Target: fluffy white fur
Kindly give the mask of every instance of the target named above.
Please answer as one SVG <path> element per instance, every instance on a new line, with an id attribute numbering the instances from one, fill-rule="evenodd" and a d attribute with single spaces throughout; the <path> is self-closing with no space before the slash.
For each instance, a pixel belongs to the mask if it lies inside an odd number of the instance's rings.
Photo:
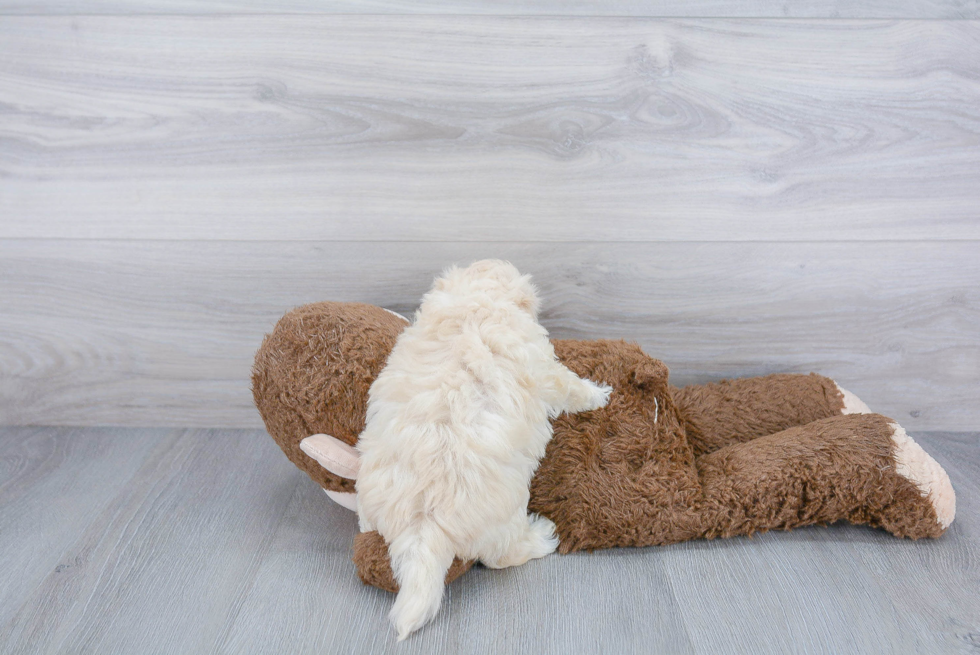
<path id="1" fill-rule="evenodd" d="M 579 378 L 557 361 L 545 329 L 537 323 L 538 298 L 528 276 L 523 276 L 510 263 L 486 259 L 463 269 L 449 268 L 424 298 L 413 323 L 400 335 L 386 365 L 370 389 L 366 428 L 357 441 L 361 457 L 357 481 L 357 507 L 361 531 L 378 530 L 388 544 L 393 571 L 400 589 L 390 615 L 400 641 L 433 618 L 440 606 L 446 573 L 454 557 L 478 559 L 491 568 L 513 567 L 554 552 L 558 542 L 551 520 L 528 514 L 529 483 L 553 433 L 548 419 L 564 412 L 588 411 L 606 405 L 611 389 Z"/>

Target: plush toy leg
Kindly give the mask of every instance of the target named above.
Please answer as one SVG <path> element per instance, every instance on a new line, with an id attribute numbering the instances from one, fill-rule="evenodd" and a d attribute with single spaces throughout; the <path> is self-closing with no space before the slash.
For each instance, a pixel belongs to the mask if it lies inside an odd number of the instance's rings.
<path id="1" fill-rule="evenodd" d="M 816 420 L 867 409 L 855 396 L 841 390 L 833 380 L 816 374 L 805 375 L 777 374 L 762 377 L 728 380 L 717 383 L 672 389 L 672 394 L 687 435 L 696 455 L 702 455 L 730 445 L 773 434 L 792 427 L 808 424 Z"/>
<path id="2" fill-rule="evenodd" d="M 705 497 L 700 511 L 705 537 L 727 536 L 843 520 L 881 527 L 897 536 L 915 538 L 940 536 L 954 519 L 956 498 L 945 471 L 892 420 L 876 414 L 853 414 L 828 418 L 718 450 L 695 460 Z"/>
<path id="3" fill-rule="evenodd" d="M 356 566 L 358 575 L 364 584 L 371 585 L 393 593 L 397 593 L 398 585 L 391 567 L 387 545 L 381 535 L 377 532 L 357 533 L 354 540 L 354 547 L 353 560 Z M 447 573 L 445 582 L 448 584 L 470 569 L 474 563 L 473 561 L 462 561 L 456 557 Z"/>

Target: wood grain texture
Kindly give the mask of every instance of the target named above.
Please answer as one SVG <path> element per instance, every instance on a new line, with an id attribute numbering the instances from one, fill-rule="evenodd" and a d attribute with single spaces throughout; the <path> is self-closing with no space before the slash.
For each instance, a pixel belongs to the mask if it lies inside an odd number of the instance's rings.
<path id="1" fill-rule="evenodd" d="M 783 0 L 700 0 L 696 3 L 680 0 L 539 0 L 532 2 L 517 0 L 319 0 L 87 0 L 82 7 L 70 0 L 0 0 L 0 15 L 113 14 L 117 15 L 162 14 L 239 14 L 262 13 L 345 14 L 438 14 L 461 15 L 697 17 L 775 18 L 880 18 L 969 19 L 980 18 L 980 4 L 975 0 L 933 0 L 896 2 L 892 0 L 810 0 L 806 3 Z"/>
<path id="2" fill-rule="evenodd" d="M 675 384 L 784 372 L 819 372 L 833 377 L 876 409 L 911 429 L 964 428 L 977 425 L 980 381 L 980 263 L 976 242 L 770 244 L 766 243 L 515 244 L 88 241 L 13 240 L 0 242 L 0 424 L 72 424 L 261 426 L 248 388 L 250 364 L 263 336 L 290 307 L 321 300 L 360 301 L 411 313 L 435 276 L 445 265 L 492 256 L 507 258 L 535 277 L 543 296 L 542 322 L 556 338 L 628 338 L 669 363 Z"/>
<path id="3" fill-rule="evenodd" d="M 450 586 L 441 611 L 430 628 L 397 646 L 386 620 L 393 596 L 360 583 L 351 566 L 351 538 L 357 528 L 356 515 L 330 502 L 319 488 L 304 480 L 248 597 L 220 653 L 292 652 L 299 653 L 446 653 L 474 655 L 491 652 L 524 653 L 694 653 L 664 570 L 655 557 L 644 561 L 626 556 L 624 551 L 609 551 L 588 556 L 573 555 L 536 561 L 511 570 L 474 569 Z"/>
<path id="4" fill-rule="evenodd" d="M 46 579 L 21 600 L 20 610 L 0 631 L 7 638 L 3 653 L 78 653 L 211 652 L 226 634 L 228 618 L 233 617 L 251 585 L 257 564 L 261 562 L 298 480 L 293 467 L 283 457 L 270 457 L 275 449 L 254 432 L 195 430 L 163 433 L 139 470 L 109 506 L 75 536 L 75 541 L 62 556 L 71 566 L 52 570 Z M 56 504 L 58 496 L 49 494 L 44 500 Z M 145 431 L 136 431 L 136 442 L 144 438 Z M 44 548 L 44 541 L 37 540 L 34 548 Z"/>
<path id="5" fill-rule="evenodd" d="M 893 599 L 894 611 L 897 615 L 916 620 L 922 628 L 917 640 L 925 645 L 918 652 L 951 652 L 968 653 L 976 651 L 980 642 L 980 607 L 976 606 L 975 590 L 980 588 L 980 551 L 975 549 L 903 548 L 894 543 L 879 549 L 871 539 L 852 540 L 849 545 L 866 569 L 872 572 L 880 592 Z M 961 542 L 980 543 L 980 433 L 933 433 L 913 436 L 947 470 L 957 495 L 957 517 L 947 534 Z M 921 571 L 928 569 L 938 570 L 943 568 L 957 571 L 960 579 L 957 584 L 949 584 L 941 578 L 921 578 Z M 926 638 L 931 633 L 936 639 Z"/>
<path id="6" fill-rule="evenodd" d="M 852 543 L 870 542 L 880 560 L 893 552 L 890 535 L 874 533 L 862 528 L 842 525 L 829 529 L 815 528 L 786 533 L 771 533 L 755 537 L 751 547 L 723 540 L 686 543 L 665 553 L 666 564 L 672 572 L 671 583 L 697 652 L 718 653 L 771 652 L 778 653 L 844 653 L 953 652 L 944 633 L 926 628 L 920 612 L 896 612 L 894 589 L 883 590 L 880 583 L 881 571 L 874 571 L 853 552 Z M 915 590 L 932 585 L 922 580 L 922 567 L 915 572 L 908 585 Z M 932 548 L 933 543 L 899 544 L 907 550 Z M 766 623 L 780 629 L 761 630 Z"/>
<path id="7" fill-rule="evenodd" d="M 30 544 L 32 557 L 17 559 L 15 565 L 49 568 L 46 578 L 3 599 L 16 618 L 0 623 L 0 652 L 13 654 L 137 652 L 170 653 L 432 653 L 686 653 L 712 655 L 735 653 L 970 653 L 980 640 L 980 540 L 980 490 L 975 475 L 980 456 L 980 433 L 914 434 L 915 439 L 946 467 L 957 493 L 958 516 L 940 540 L 904 541 L 870 528 L 841 525 L 644 549 L 619 549 L 550 557 L 510 570 L 474 569 L 450 586 L 437 620 L 407 641 L 397 645 L 386 618 L 393 596 L 358 582 L 350 558 L 355 516 L 331 502 L 305 475 L 291 466 L 265 434 L 256 430 L 0 429 L 0 462 L 22 473 L 13 485 L 20 497 L 34 499 L 37 521 L 16 531 L 0 529 L 0 552 L 14 552 Z M 66 505 L 65 489 L 77 487 L 79 468 L 89 461 L 97 467 L 140 460 L 138 471 L 123 484 L 109 475 L 70 499 L 79 517 L 53 538 L 47 527 L 60 520 Z M 12 501 L 0 478 L 0 525 L 7 526 L 22 509 Z M 53 467 L 45 449 L 22 446 L 57 442 L 56 452 L 81 454 Z M 105 462 L 86 459 L 97 452 Z"/>
<path id="8" fill-rule="evenodd" d="M 23 600 L 54 571 L 55 578 L 65 574 L 79 564 L 72 555 L 66 554 L 79 535 L 115 498 L 136 473 L 151 450 L 163 436 L 161 431 L 142 438 L 122 429 L 89 431 L 67 428 L 46 429 L 36 428 L 5 429 L 0 432 L 0 555 L 3 573 L 0 577 L 0 626 L 8 626 Z"/>
<path id="9" fill-rule="evenodd" d="M 320 16 L 4 17 L 0 32 L 0 237 L 189 239 L 574 241 L 980 239 L 980 23 L 973 21 L 678 20 L 563 18 Z"/>

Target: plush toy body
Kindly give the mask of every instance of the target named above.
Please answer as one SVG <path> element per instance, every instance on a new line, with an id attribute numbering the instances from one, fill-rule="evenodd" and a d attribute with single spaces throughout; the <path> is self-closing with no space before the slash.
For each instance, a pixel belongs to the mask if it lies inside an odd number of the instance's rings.
<path id="1" fill-rule="evenodd" d="M 953 520 L 956 499 L 945 471 L 892 420 L 874 413 L 828 378 L 816 375 L 775 375 L 679 388 L 669 386 L 667 366 L 625 341 L 553 341 L 559 360 L 578 375 L 614 387 L 606 408 L 556 419 L 553 438 L 532 481 L 530 508 L 556 523 L 560 552 L 613 547 L 661 545 L 699 538 L 724 537 L 845 520 L 880 527 L 902 538 L 939 537 Z M 356 440 L 364 425 L 368 388 L 381 369 L 406 320 L 379 308 L 355 303 L 318 303 L 296 309 L 283 317 L 257 353 L 253 376 L 254 398 L 268 430 L 290 459 L 340 502 L 350 499 L 357 470 Z M 374 532 L 356 537 L 354 559 L 363 581 L 390 590 L 396 589 L 383 540 Z M 447 579 L 460 575 L 470 564 L 456 561 Z"/>

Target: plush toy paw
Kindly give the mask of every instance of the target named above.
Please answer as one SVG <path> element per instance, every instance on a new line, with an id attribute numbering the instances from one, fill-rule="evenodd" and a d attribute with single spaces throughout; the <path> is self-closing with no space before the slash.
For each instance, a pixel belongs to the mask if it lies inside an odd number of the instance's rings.
<path id="1" fill-rule="evenodd" d="M 913 440 L 899 424 L 890 423 L 893 430 L 892 439 L 895 449 L 896 472 L 912 482 L 919 490 L 923 497 L 928 499 L 933 506 L 940 526 L 945 530 L 953 521 L 955 514 L 955 494 L 947 474 L 944 469 Z"/>
<path id="2" fill-rule="evenodd" d="M 844 389 L 835 381 L 834 383 L 842 397 L 843 403 L 843 407 L 840 412 L 845 415 L 852 414 L 869 414 L 873 413 L 866 403 L 852 393 Z"/>

